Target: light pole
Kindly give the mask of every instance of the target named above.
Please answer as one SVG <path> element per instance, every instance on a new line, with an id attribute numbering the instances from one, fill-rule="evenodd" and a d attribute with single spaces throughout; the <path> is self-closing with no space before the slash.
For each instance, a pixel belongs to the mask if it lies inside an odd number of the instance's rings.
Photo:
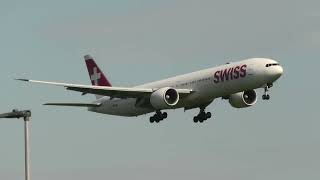
<path id="1" fill-rule="evenodd" d="M 24 120 L 24 131 L 25 149 L 25 180 L 30 180 L 30 158 L 29 139 L 29 124 L 31 115 L 31 111 L 29 110 L 25 110 L 21 111 L 14 109 L 13 111 L 8 113 L 0 114 L 0 118 L 19 118 L 17 119 L 23 118 Z"/>

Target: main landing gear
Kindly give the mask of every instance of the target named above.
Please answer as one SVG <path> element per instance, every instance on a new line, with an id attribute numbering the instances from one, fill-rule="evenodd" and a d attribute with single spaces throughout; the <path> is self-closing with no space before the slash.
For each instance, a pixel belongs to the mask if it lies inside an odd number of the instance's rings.
<path id="1" fill-rule="evenodd" d="M 150 123 L 154 123 L 154 122 L 158 123 L 163 120 L 167 118 L 168 116 L 169 115 L 165 112 L 163 113 L 160 111 L 156 111 L 156 114 L 154 116 L 150 117 Z"/>
<path id="2" fill-rule="evenodd" d="M 263 100 L 269 100 L 270 99 L 270 95 L 268 93 L 269 89 L 274 85 L 272 84 L 267 84 L 264 88 L 264 93 L 262 97 Z"/>
<path id="3" fill-rule="evenodd" d="M 198 123 L 198 122 L 202 123 L 208 119 L 210 119 L 212 116 L 213 115 L 209 112 L 205 112 L 205 108 L 200 108 L 200 111 L 198 115 L 193 118 L 194 123 Z"/>

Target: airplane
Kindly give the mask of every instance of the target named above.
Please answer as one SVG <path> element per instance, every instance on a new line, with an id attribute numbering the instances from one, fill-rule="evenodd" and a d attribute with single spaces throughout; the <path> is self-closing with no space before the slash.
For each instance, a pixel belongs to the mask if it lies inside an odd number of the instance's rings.
<path id="1" fill-rule="evenodd" d="M 68 90 L 79 92 L 83 95 L 92 94 L 96 95 L 96 100 L 91 103 L 47 103 L 43 105 L 60 106 L 87 107 L 88 111 L 116 116 L 131 117 L 143 115 L 156 112 L 150 119 L 150 123 L 158 123 L 168 117 L 167 113 L 161 111 L 182 108 L 186 111 L 192 109 L 199 108 L 201 112 L 193 118 L 194 123 L 202 123 L 212 117 L 211 113 L 206 111 L 206 107 L 218 98 L 229 100 L 230 105 L 235 108 L 243 108 L 250 107 L 256 104 L 258 98 L 255 89 L 264 88 L 263 100 L 270 100 L 269 90 L 273 85 L 273 83 L 281 77 L 284 71 L 281 65 L 275 60 L 264 58 L 253 58 L 244 60 L 237 62 L 227 63 L 223 65 L 182 75 L 133 87 L 113 87 L 107 78 L 90 55 L 84 57 L 89 75 L 92 85 L 87 85 L 53 82 L 25 79 L 17 79 L 17 80 L 29 82 L 60 86 L 64 87 Z"/>

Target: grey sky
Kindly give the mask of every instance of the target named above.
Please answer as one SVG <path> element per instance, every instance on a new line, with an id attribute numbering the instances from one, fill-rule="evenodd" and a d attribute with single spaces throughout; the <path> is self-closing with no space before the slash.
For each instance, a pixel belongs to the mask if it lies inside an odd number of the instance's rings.
<path id="1" fill-rule="evenodd" d="M 296 1 L 282 0 L 256 1 L 252 0 L 232 1 L 179 0 L 147 1 L 81 1 L 2 1 L 0 8 L 0 44 L 1 52 L 0 81 L 2 85 L 0 109 L 6 111 L 15 108 L 32 108 L 33 112 L 31 135 L 32 145 L 32 175 L 35 180 L 99 179 L 103 178 L 116 179 L 212 179 L 230 180 L 234 179 L 253 180 L 286 179 L 295 180 L 320 178 L 320 140 L 318 110 L 320 86 L 318 80 L 320 37 L 320 4 L 317 0 Z M 91 53 L 113 84 L 120 86 L 130 86 L 246 58 L 255 57 L 267 57 L 277 59 L 285 69 L 285 74 L 271 91 L 271 101 L 267 102 L 259 101 L 256 106 L 242 110 L 234 109 L 225 101 L 218 99 L 207 109 L 214 113 L 214 118 L 202 125 L 192 123 L 192 118 L 198 111 L 194 110 L 185 113 L 181 110 L 169 111 L 169 119 L 158 125 L 148 124 L 148 115 L 135 118 L 123 118 L 90 113 L 84 109 L 45 107 L 40 104 L 47 102 L 86 102 L 92 100 L 93 96 L 82 96 L 78 93 L 66 91 L 62 88 L 20 83 L 13 80 L 18 77 L 89 84 L 89 78 L 82 58 L 86 53 Z M 0 179 L 13 180 L 23 177 L 23 123 L 18 120 L 2 120 L 0 126 Z"/>

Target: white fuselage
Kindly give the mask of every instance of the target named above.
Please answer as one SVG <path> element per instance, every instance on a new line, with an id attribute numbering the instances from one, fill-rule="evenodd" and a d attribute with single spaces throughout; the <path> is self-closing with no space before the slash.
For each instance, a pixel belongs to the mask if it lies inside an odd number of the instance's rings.
<path id="1" fill-rule="evenodd" d="M 178 89 L 191 89 L 193 93 L 185 97 L 180 98 L 179 103 L 171 109 L 184 108 L 190 109 L 198 107 L 202 105 L 209 105 L 215 98 L 226 97 L 232 94 L 248 90 L 260 88 L 269 83 L 271 84 L 279 78 L 283 71 L 282 66 L 273 66 L 267 67 L 266 64 L 273 64 L 278 63 L 271 59 L 255 58 L 227 64 L 212 68 L 194 72 L 166 79 L 138 86 L 139 87 L 157 89 L 167 87 Z M 122 99 L 118 98 L 103 97 L 95 101 L 102 104 L 101 107 L 89 108 L 89 111 L 106 114 L 121 116 L 137 116 L 155 111 L 153 107 L 143 108 L 136 106 L 137 99 L 133 98 Z"/>

